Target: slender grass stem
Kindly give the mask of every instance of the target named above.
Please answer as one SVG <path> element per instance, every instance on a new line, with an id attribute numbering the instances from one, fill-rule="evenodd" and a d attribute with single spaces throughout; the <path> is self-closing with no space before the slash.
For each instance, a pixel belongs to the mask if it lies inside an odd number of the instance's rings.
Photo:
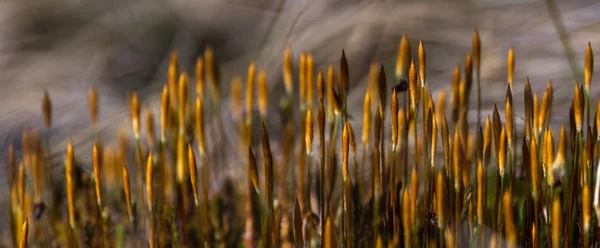
<path id="1" fill-rule="evenodd" d="M 392 209 L 392 230 L 394 235 L 399 232 L 396 228 L 397 223 L 396 210 L 396 203 L 397 201 L 395 188 L 395 166 L 392 166 L 392 169 L 390 175 L 390 205 Z M 396 163 L 396 145 L 392 144 L 392 151 L 390 163 L 393 165 L 397 164 Z"/>
<path id="2" fill-rule="evenodd" d="M 566 228 L 565 237 L 569 237 L 569 241 L 572 236 L 571 227 L 576 218 L 571 218 L 572 213 L 578 191 L 577 190 L 578 180 L 580 177 L 579 170 L 583 161 L 581 157 L 582 147 L 582 132 L 578 131 L 576 136 L 575 157 L 573 165 L 573 170 L 571 173 L 571 179 L 570 177 L 571 182 L 570 189 L 571 189 L 568 208 L 566 214 Z M 568 248 L 569 242 L 565 242 L 564 246 Z"/>

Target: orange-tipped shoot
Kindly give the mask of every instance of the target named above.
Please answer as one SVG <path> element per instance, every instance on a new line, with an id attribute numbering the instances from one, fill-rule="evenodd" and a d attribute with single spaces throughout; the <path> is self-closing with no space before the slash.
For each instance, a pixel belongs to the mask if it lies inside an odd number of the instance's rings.
<path id="1" fill-rule="evenodd" d="M 460 129 L 458 125 L 457 125 L 455 129 L 454 134 L 452 152 L 453 153 L 452 158 L 453 159 L 452 163 L 453 167 L 454 186 L 457 191 L 460 190 L 460 185 L 461 175 L 460 171 L 462 156 L 462 146 L 460 136 Z"/>
<path id="2" fill-rule="evenodd" d="M 476 30 L 475 28 L 472 42 L 473 52 L 473 61 L 475 65 L 475 69 L 479 72 L 480 71 L 481 51 L 481 44 L 479 34 L 477 28 Z"/>
<path id="3" fill-rule="evenodd" d="M 508 247 L 516 247 L 517 232 L 514 221 L 513 210 L 513 202 L 511 193 L 511 189 L 509 189 L 504 192 L 503 198 L 504 214 L 505 229 L 507 234 L 508 244 L 507 242 Z"/>
<path id="4" fill-rule="evenodd" d="M 134 131 L 134 137 L 139 140 L 140 134 L 140 123 L 139 119 L 140 113 L 140 107 L 138 97 L 136 92 L 133 92 L 131 96 L 130 110 L 132 123 L 133 133 Z"/>
<path id="5" fill-rule="evenodd" d="M 179 105 L 179 111 L 180 121 L 185 119 L 186 116 L 188 112 L 189 104 L 189 76 L 186 72 L 182 72 L 179 79 L 178 89 Z M 180 125 L 181 127 L 181 122 Z"/>
<path id="6" fill-rule="evenodd" d="M 397 117 L 398 109 L 398 104 L 397 93 L 395 89 L 394 88 L 392 96 L 390 113 L 391 119 L 391 125 L 392 145 L 392 150 L 394 150 L 395 151 L 398 138 L 398 115 Z"/>
<path id="7" fill-rule="evenodd" d="M 552 207 L 552 217 L 551 222 L 552 230 L 551 239 L 552 243 L 552 247 L 557 248 L 561 247 L 560 241 L 563 236 L 562 214 L 561 207 L 560 197 L 556 196 L 555 195 L 553 200 Z"/>
<path id="8" fill-rule="evenodd" d="M 161 108 L 160 123 L 161 127 L 160 128 L 161 142 L 165 142 L 167 134 L 168 127 L 169 129 L 170 110 L 171 106 L 170 105 L 170 101 L 169 92 L 167 84 L 163 85 L 163 89 L 161 97 Z"/>
<path id="9" fill-rule="evenodd" d="M 545 92 L 542 98 L 542 101 L 537 112 L 537 123 L 538 127 L 537 127 L 536 131 L 538 134 L 542 132 L 543 127 L 549 119 L 551 112 L 553 94 L 553 90 L 551 82 L 549 81 Z"/>
<path id="10" fill-rule="evenodd" d="M 28 221 L 26 217 L 21 227 L 19 239 L 19 248 L 26 248 L 27 246 L 28 228 Z"/>
<path id="11" fill-rule="evenodd" d="M 436 200 L 438 223 L 440 227 L 440 228 L 444 228 L 446 223 L 445 222 L 445 212 L 446 208 L 445 201 L 445 181 L 444 176 L 442 171 L 439 171 L 437 175 L 436 186 Z"/>
<path id="12" fill-rule="evenodd" d="M 195 109 L 195 128 L 198 147 L 200 154 L 199 154 L 202 158 L 206 153 L 206 147 L 204 136 L 204 117 L 203 110 L 202 99 L 198 97 L 196 100 Z"/>
<path id="13" fill-rule="evenodd" d="M 491 158 L 492 146 L 492 128 L 490 118 L 487 114 L 486 118 L 483 135 L 483 152 L 485 165 L 487 165 L 489 162 Z"/>
<path id="14" fill-rule="evenodd" d="M 179 134 L 177 138 L 176 149 L 176 179 L 178 184 L 183 185 L 185 178 L 185 173 L 186 161 L 185 150 L 186 152 L 185 146 L 186 140 L 185 142 L 185 137 L 183 134 Z"/>
<path id="15" fill-rule="evenodd" d="M 68 207 L 69 219 L 70 226 L 73 230 L 75 227 L 75 188 L 73 176 L 74 168 L 74 157 L 73 144 L 72 139 L 68 142 L 67 150 L 65 172 L 67 192 Z"/>
<path id="16" fill-rule="evenodd" d="M 416 111 L 419 100 L 419 91 L 417 85 L 417 74 L 416 74 L 414 62 L 411 62 L 410 66 L 409 75 L 409 82 L 410 102 L 410 106 L 412 111 Z"/>
<path id="17" fill-rule="evenodd" d="M 426 54 L 423 46 L 423 42 L 422 39 L 419 43 L 418 51 L 419 67 L 419 74 L 421 83 L 421 87 L 423 87 L 425 86 L 426 78 Z"/>
<path id="18" fill-rule="evenodd" d="M 95 191 L 96 195 L 97 205 L 101 207 L 102 206 L 101 187 L 102 183 L 101 178 L 100 157 L 99 152 L 98 143 L 94 143 L 93 148 L 92 160 L 94 176 L 95 187 Z"/>
<path id="19" fill-rule="evenodd" d="M 9 185 L 9 189 L 10 188 L 14 185 L 15 178 L 14 180 L 15 174 L 15 152 L 13 144 L 10 144 L 9 147 L 7 157 L 7 171 L 8 177 L 7 177 Z"/>
<path id="20" fill-rule="evenodd" d="M 292 58 L 292 54 L 291 47 L 287 46 L 284 52 L 283 73 L 284 84 L 286 92 L 288 96 L 292 94 L 293 92 L 293 77 Z"/>
<path id="21" fill-rule="evenodd" d="M 567 142 L 566 131 L 564 125 L 561 125 L 561 130 L 560 130 L 558 147 L 556 155 L 552 163 L 552 171 L 549 173 L 555 174 L 557 174 L 556 173 L 560 175 L 564 172 L 564 168 L 566 161 L 566 156 Z"/>
<path id="22" fill-rule="evenodd" d="M 305 146 L 306 152 L 307 154 L 311 154 L 312 147 L 313 133 L 313 129 L 312 112 L 310 106 L 306 114 L 305 125 Z"/>
<path id="23" fill-rule="evenodd" d="M 195 157 L 192 146 L 191 144 L 188 144 L 188 164 L 190 177 L 190 181 L 192 188 L 194 196 L 194 200 L 195 206 L 198 206 L 199 204 L 197 176 L 197 166 Z"/>
<path id="24" fill-rule="evenodd" d="M 354 134 L 354 131 L 352 127 L 349 122 L 348 123 L 347 121 L 348 127 L 349 142 L 350 148 L 355 155 L 356 153 L 356 142 Z"/>
<path id="25" fill-rule="evenodd" d="M 330 64 L 328 68 L 327 75 L 326 87 L 327 97 L 327 115 L 329 120 L 333 122 L 333 118 L 335 110 L 334 106 L 336 99 L 335 101 L 334 84 L 333 86 L 334 78 L 334 74 L 333 65 Z"/>
<path id="26" fill-rule="evenodd" d="M 370 132 L 371 118 L 371 96 L 368 91 L 365 94 L 364 100 L 363 111 L 363 120 L 362 141 L 365 146 L 369 143 Z"/>
<path id="27" fill-rule="evenodd" d="M 313 107 L 314 89 L 314 65 L 313 58 L 312 54 L 308 53 L 307 55 L 306 62 L 305 80 L 306 92 L 306 102 L 307 106 L 311 108 Z"/>
<path id="28" fill-rule="evenodd" d="M 576 81 L 574 92 L 573 104 L 574 108 L 575 125 L 578 133 L 583 131 L 583 117 L 584 99 L 579 85 Z"/>
<path id="29" fill-rule="evenodd" d="M 547 127 L 545 136 L 544 137 L 544 143 L 542 149 L 542 159 L 544 172 L 547 180 L 547 185 L 552 186 L 554 182 L 554 175 L 552 169 L 552 167 L 554 159 L 554 138 L 551 130 Z"/>
<path id="30" fill-rule="evenodd" d="M 247 125 L 251 124 L 252 120 L 252 115 L 254 95 L 254 91 L 255 73 L 256 69 L 255 68 L 255 63 L 252 61 L 249 66 L 247 75 L 246 92 L 246 123 Z"/>
<path id="31" fill-rule="evenodd" d="M 406 34 L 404 34 L 401 41 L 399 45 L 399 52 L 397 57 L 395 74 L 397 80 L 404 79 L 406 79 L 408 76 L 409 67 L 410 63 L 410 59 L 411 55 L 409 42 Z"/>
<path id="32" fill-rule="evenodd" d="M 446 92 L 443 88 L 442 90 L 440 90 L 437 96 L 435 103 L 436 104 L 435 108 L 437 111 L 435 112 L 436 120 L 437 123 L 440 124 L 442 123 L 443 115 L 445 113 L 446 109 Z"/>
<path id="33" fill-rule="evenodd" d="M 264 70 L 260 70 L 258 76 L 258 102 L 259 112 L 262 118 L 265 119 L 267 118 L 268 102 L 268 88 L 266 79 L 266 75 Z"/>
<path id="34" fill-rule="evenodd" d="M 397 116 L 397 127 L 398 137 L 400 138 L 397 139 L 398 143 L 397 146 L 403 144 L 405 135 L 405 129 L 407 124 L 406 121 L 406 113 L 404 109 L 399 109 L 396 116 Z"/>
<path id="35" fill-rule="evenodd" d="M 273 170 L 272 155 L 271 151 L 269 138 L 267 130 L 265 125 L 263 122 L 262 129 L 262 141 L 263 155 L 265 167 L 264 166 L 265 172 L 265 186 L 267 192 L 267 196 L 272 196 L 273 190 Z"/>
<path id="36" fill-rule="evenodd" d="M 349 174 L 348 173 L 348 166 L 349 146 L 349 132 L 348 130 L 350 125 L 348 121 L 344 124 L 344 125 L 342 133 L 342 162 L 342 175 L 344 183 L 347 182 Z"/>
<path id="37" fill-rule="evenodd" d="M 242 81 L 240 77 L 236 76 L 232 78 L 231 95 L 232 112 L 233 120 L 238 121 L 240 121 L 242 117 L 243 108 L 242 101 Z"/>
<path id="38" fill-rule="evenodd" d="M 168 72 L 169 98 L 172 105 L 173 106 L 177 106 L 178 101 L 177 96 L 177 76 L 179 75 L 178 60 L 177 52 L 173 51 L 171 54 Z"/>
<path id="39" fill-rule="evenodd" d="M 150 152 L 147 160 L 146 171 L 146 182 L 147 204 L 150 212 L 154 211 L 153 210 L 153 189 L 152 185 L 153 181 L 153 161 L 152 152 Z"/>
<path id="40" fill-rule="evenodd" d="M 213 97 L 214 100 L 218 101 L 220 98 L 220 91 L 218 79 L 218 71 L 217 66 L 215 62 L 214 53 L 212 48 L 209 44 L 205 48 L 204 52 L 204 56 L 207 80 L 210 86 L 211 86 L 211 90 Z"/>
<path id="41" fill-rule="evenodd" d="M 305 107 L 306 103 L 306 78 L 307 56 L 305 52 L 301 52 L 299 64 L 299 97 L 301 110 Z"/>
<path id="42" fill-rule="evenodd" d="M 319 100 L 324 99 L 325 95 L 325 85 L 323 71 L 321 67 L 319 70 L 319 72 L 317 78 L 317 86 L 318 96 Z"/>
<path id="43" fill-rule="evenodd" d="M 341 98 L 345 100 L 349 92 L 349 68 L 347 59 L 344 50 L 342 50 L 342 54 L 340 60 L 339 76 L 338 81 L 340 86 L 340 94 Z"/>
<path id="44" fill-rule="evenodd" d="M 513 122 L 514 118 L 513 106 L 512 93 L 510 90 L 507 90 L 507 94 L 505 102 L 505 119 L 506 125 L 505 123 L 506 133 L 506 139 L 508 146 L 509 150 L 513 149 L 512 145 L 513 145 L 514 126 Z"/>
<path id="45" fill-rule="evenodd" d="M 536 139 L 532 139 L 530 145 L 530 159 L 532 190 L 532 195 L 534 200 L 538 200 L 539 188 L 539 171 L 538 152 L 538 148 L 537 144 Z"/>
<path id="46" fill-rule="evenodd" d="M 379 103 L 379 109 L 378 109 L 381 115 L 383 116 L 383 112 L 387 103 L 386 101 L 387 99 L 387 88 L 385 72 L 383 65 L 381 65 L 379 72 L 378 79 L 378 83 Z"/>
<path id="47" fill-rule="evenodd" d="M 252 151 L 251 147 L 248 147 L 248 168 L 249 178 L 251 181 L 253 185 L 256 192 L 259 193 L 260 191 L 260 187 L 258 173 L 257 164 L 256 159 L 253 152 Z"/>
<path id="48" fill-rule="evenodd" d="M 155 139 L 154 132 L 155 134 L 154 121 L 154 117 L 150 107 L 147 107 L 146 110 L 146 129 L 148 144 L 151 147 L 153 147 L 155 143 Z"/>
<path id="49" fill-rule="evenodd" d="M 514 69 L 515 65 L 514 50 L 512 46 L 509 49 L 508 53 L 507 62 L 508 79 L 508 83 L 509 85 L 511 90 L 515 87 L 513 86 L 514 78 Z"/>
<path id="50" fill-rule="evenodd" d="M 90 116 L 90 119 L 92 127 L 94 127 L 97 125 L 98 115 L 98 98 L 97 93 L 95 88 L 90 88 L 89 92 L 88 93 L 88 108 Z"/>
<path id="51" fill-rule="evenodd" d="M 127 209 L 130 222 L 131 221 L 133 221 L 133 212 L 131 202 L 131 196 L 130 179 L 128 170 L 125 164 L 122 164 L 122 170 L 123 182 L 124 190 L 126 201 Z"/>
<path id="52" fill-rule="evenodd" d="M 591 82 L 594 69 L 594 61 L 593 54 L 590 41 L 588 44 L 586 51 L 585 57 L 584 74 L 584 80 L 586 92 L 589 94 L 590 90 Z"/>
<path id="53" fill-rule="evenodd" d="M 51 101 L 48 93 L 47 90 L 44 90 L 44 92 L 42 102 L 42 111 L 44 118 L 44 123 L 46 127 L 46 128 L 50 128 L 52 121 L 52 110 Z"/>

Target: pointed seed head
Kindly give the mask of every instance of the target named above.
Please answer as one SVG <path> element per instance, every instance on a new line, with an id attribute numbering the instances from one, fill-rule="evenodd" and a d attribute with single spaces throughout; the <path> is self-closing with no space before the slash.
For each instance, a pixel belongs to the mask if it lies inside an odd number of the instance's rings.
<path id="1" fill-rule="evenodd" d="M 418 52 L 419 66 L 419 72 L 421 84 L 421 87 L 424 87 L 426 80 L 426 54 L 424 49 L 422 39 L 419 44 Z"/>
<path id="2" fill-rule="evenodd" d="M 511 89 L 513 89 L 514 75 L 515 60 L 514 55 L 514 50 L 512 46 L 509 48 L 507 62 L 508 79 L 508 83 Z"/>
<path id="3" fill-rule="evenodd" d="M 478 72 L 480 72 L 480 68 L 481 50 L 481 44 L 479 34 L 477 29 L 475 29 L 474 32 L 473 39 L 472 43 L 473 55 L 474 60 L 475 68 Z"/>
<path id="4" fill-rule="evenodd" d="M 293 92 L 293 78 L 292 57 L 292 51 L 290 46 L 287 46 L 284 52 L 283 67 L 283 74 L 284 84 L 287 95 L 291 95 Z"/>
<path id="5" fill-rule="evenodd" d="M 371 106 L 371 99 L 370 95 L 367 91 L 364 98 L 363 115 L 363 124 L 362 141 L 364 145 L 368 144 L 369 142 L 370 133 L 371 117 L 371 110 L 370 112 Z M 600 107 L 600 102 L 599 105 Z"/>
<path id="6" fill-rule="evenodd" d="M 196 159 L 194 154 L 193 149 L 191 144 L 188 144 L 188 162 L 190 178 L 190 182 L 192 187 L 194 199 L 195 206 L 199 205 L 198 189 L 197 168 Z"/>
<path id="7" fill-rule="evenodd" d="M 98 102 L 96 90 L 95 88 L 90 88 L 89 92 L 88 93 L 88 107 L 92 126 L 95 127 L 97 123 L 98 117 Z"/>
<path id="8" fill-rule="evenodd" d="M 264 70 L 260 70 L 259 72 L 258 79 L 258 85 L 259 89 L 258 90 L 259 100 L 258 105 L 259 103 L 259 112 L 263 119 L 267 119 L 268 101 L 268 88 L 266 80 L 266 76 Z"/>
<path id="9" fill-rule="evenodd" d="M 146 167 L 146 185 L 147 199 L 146 197 L 148 207 L 150 212 L 154 211 L 153 210 L 153 189 L 152 185 L 153 179 L 153 161 L 152 152 L 150 152 L 148 156 Z"/>
<path id="10" fill-rule="evenodd" d="M 585 58 L 584 73 L 585 78 L 584 79 L 585 86 L 586 92 L 588 92 L 589 94 L 591 83 L 592 77 L 594 69 L 594 61 L 593 54 L 590 41 L 589 43 L 588 41 L 588 46 L 587 46 Z"/>
<path id="11" fill-rule="evenodd" d="M 47 90 L 44 90 L 44 92 L 42 102 L 42 110 L 44 118 L 44 121 L 46 128 L 50 128 L 52 120 L 52 110 L 51 101 Z"/>
<path id="12" fill-rule="evenodd" d="M 404 79 L 408 78 L 408 73 L 409 69 L 411 54 L 410 47 L 407 35 L 405 34 L 404 34 L 401 41 L 399 45 L 399 52 L 397 57 L 395 74 L 397 80 Z"/>
<path id="13" fill-rule="evenodd" d="M 131 102 L 130 109 L 132 124 L 133 131 L 134 133 L 134 137 L 139 140 L 140 134 L 140 118 L 139 120 L 140 112 L 140 107 L 137 94 L 136 92 L 133 92 L 131 96 Z"/>
<path id="14" fill-rule="evenodd" d="M 249 66 L 248 71 L 247 77 L 246 92 L 246 123 L 248 124 L 252 122 L 252 115 L 254 95 L 255 70 L 255 63 L 252 61 Z"/>

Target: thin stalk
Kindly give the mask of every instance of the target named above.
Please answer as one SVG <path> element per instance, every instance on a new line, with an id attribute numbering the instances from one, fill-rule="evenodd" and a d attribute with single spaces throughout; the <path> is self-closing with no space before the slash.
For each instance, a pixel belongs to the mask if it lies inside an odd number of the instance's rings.
<path id="1" fill-rule="evenodd" d="M 591 122 L 590 116 L 591 118 L 590 107 L 590 93 L 588 89 L 584 87 L 585 91 L 585 101 L 586 107 L 587 121 L 587 125 L 585 126 L 590 126 L 590 120 Z"/>
<path id="2" fill-rule="evenodd" d="M 368 144 L 364 143 L 363 144 L 363 148 L 361 156 L 361 161 L 359 174 L 357 180 L 357 185 L 359 189 L 360 189 L 364 181 L 364 177 L 366 160 L 366 156 Z M 362 194 L 359 194 L 359 198 L 361 195 Z"/>
<path id="3" fill-rule="evenodd" d="M 326 178 L 325 173 L 325 156 L 326 158 L 325 149 L 325 142 L 324 131 L 319 131 L 320 136 L 320 152 L 321 150 L 320 167 L 319 181 L 320 189 L 320 218 L 322 238 L 322 244 L 324 244 L 325 236 L 325 218 L 326 214 L 325 193 L 325 182 Z"/>
<path id="4" fill-rule="evenodd" d="M 312 183 L 311 168 L 312 152 L 310 151 L 306 151 L 306 160 L 305 158 L 306 170 L 307 174 L 306 175 L 306 189 L 307 187 L 305 194 L 309 197 L 307 197 L 308 209 L 310 209 L 310 201 L 312 189 L 311 186 Z M 273 214 L 275 213 L 271 213 L 269 214 Z M 309 242 L 310 244 L 310 239 Z"/>
<path id="5" fill-rule="evenodd" d="M 416 107 L 413 112 L 413 116 L 415 124 L 415 126 L 413 132 L 415 144 L 415 154 L 419 154 L 417 153 L 418 145 L 417 126 L 417 111 L 418 107 Z M 419 168 L 418 159 L 416 155 L 415 158 L 415 166 L 414 164 L 415 168 L 416 166 L 417 176 L 419 171 L 418 168 Z M 419 240 L 417 235 L 413 235 L 416 237 L 412 241 L 416 244 L 418 244 Z M 426 222 L 425 218 L 427 217 L 425 216 L 423 216 L 423 224 L 427 223 Z M 415 207 L 417 204 L 417 199 L 413 199 L 415 202 Z M 417 228 L 413 226 L 413 230 L 417 230 Z M 422 145 L 425 146 L 425 144 Z M 417 198 L 417 196 L 414 197 Z"/>
<path id="6" fill-rule="evenodd" d="M 496 232 L 501 232 L 499 222 L 500 217 L 498 213 L 499 213 L 499 201 L 501 189 L 502 184 L 501 186 L 502 177 L 499 172 L 496 173 L 496 186 L 495 205 L 494 203 L 495 208 L 494 212 L 495 216 L 494 220 L 493 218 L 494 225 Z M 489 241 L 492 242 L 492 241 L 493 240 Z"/>
<path id="7" fill-rule="evenodd" d="M 481 90 L 480 75 L 480 71 L 479 66 L 476 71 L 477 89 L 477 100 L 478 102 L 477 107 L 478 105 L 477 112 L 477 122 L 476 127 L 478 128 L 480 127 L 481 115 Z"/>
<path id="8" fill-rule="evenodd" d="M 136 141 L 136 157 L 137 173 L 141 173 L 146 170 L 142 169 L 143 158 L 142 151 L 142 146 L 141 141 L 139 137 L 137 137 L 135 143 Z M 142 176 L 138 176 L 137 184 L 138 190 L 138 195 L 142 195 L 143 187 Z"/>
<path id="9" fill-rule="evenodd" d="M 425 90 L 425 86 L 423 80 L 421 83 L 421 98 L 422 120 L 422 124 L 423 152 L 424 162 L 423 160 L 424 168 L 424 176 L 425 180 L 424 185 L 423 214 L 423 217 L 422 215 L 424 227 L 424 238 L 423 240 L 424 244 L 427 244 L 428 238 L 428 231 L 427 216 L 429 209 L 428 203 L 429 193 L 429 187 L 428 189 L 429 181 L 429 166 L 427 165 L 428 159 L 428 151 L 427 146 L 428 148 L 427 132 L 426 127 L 427 129 L 427 112 Z"/>
<path id="10" fill-rule="evenodd" d="M 404 151 L 404 169 L 403 173 L 404 177 L 404 181 L 402 185 L 405 185 L 408 181 L 408 149 L 403 149 Z M 404 136 L 404 140 L 403 144 L 405 144 L 405 146 L 408 146 L 409 126 L 410 121 L 407 117 L 406 119 L 405 117 L 406 121 Z M 404 103 L 403 109 L 407 110 L 408 108 L 409 99 L 409 95 L 408 91 L 407 91 L 404 96 Z M 404 112 L 408 113 L 408 110 Z"/>
<path id="11" fill-rule="evenodd" d="M 454 215 L 455 221 L 455 247 L 459 247 L 460 245 L 460 236 L 461 232 L 460 231 L 461 227 L 461 223 L 460 214 L 461 207 L 460 203 L 461 203 L 460 191 L 461 193 L 460 186 L 459 184 L 458 188 L 455 188 L 455 197 L 454 201 L 455 209 L 455 217 Z M 456 175 L 454 176 L 458 176 L 460 175 Z"/>
<path id="12" fill-rule="evenodd" d="M 380 145 L 380 157 L 381 155 L 380 162 L 379 170 L 380 176 L 380 184 L 381 182 L 380 189 L 382 190 L 382 194 L 383 194 L 385 187 L 385 180 L 384 173 L 388 172 L 387 171 L 384 167 L 386 165 L 385 160 L 385 139 L 384 141 L 385 133 L 385 126 L 384 122 L 385 118 L 385 112 L 382 112 L 381 120 L 382 120 L 381 124 Z M 383 230 L 387 232 L 387 225 L 388 220 L 385 215 L 383 219 L 382 218 L 382 223 L 384 227 Z M 388 237 L 387 233 L 383 233 L 382 238 L 382 240 L 383 244 L 387 246 L 387 237 Z M 389 203 L 385 208 L 386 212 L 386 216 L 389 211 L 387 211 L 389 208 Z M 384 202 L 385 200 L 385 196 L 383 196 L 384 198 Z"/>
<path id="13" fill-rule="evenodd" d="M 577 191 L 576 189 L 579 177 L 580 177 L 579 172 L 579 168 L 583 165 L 579 164 L 583 162 L 581 154 L 582 148 L 582 131 L 578 131 L 576 138 L 576 146 L 575 157 L 574 170 L 571 174 L 571 189 L 569 202 L 566 219 L 567 220 L 565 237 L 570 239 L 572 235 L 571 234 L 571 226 L 575 218 L 572 219 L 571 216 L 575 202 Z M 565 247 L 569 247 L 569 242 L 565 242 Z"/>
<path id="14" fill-rule="evenodd" d="M 392 147 L 391 162 L 392 167 L 390 175 L 390 189 L 391 193 L 390 200 L 391 201 L 389 205 L 392 207 L 392 228 L 394 235 L 397 233 L 396 224 L 397 224 L 396 211 L 395 183 L 394 178 L 395 180 L 395 173 L 396 155 L 396 145 L 392 143 Z"/>
<path id="15" fill-rule="evenodd" d="M 501 213 L 503 209 L 503 208 L 498 207 L 497 217 L 498 218 L 497 223 L 498 224 L 497 228 L 497 232 L 501 232 L 504 226 L 503 219 L 503 214 Z M 499 199 L 505 187 L 505 181 L 506 177 L 504 175 L 500 175 L 499 177 L 500 181 L 499 184 L 500 186 L 497 191 L 498 195 L 497 196 Z M 502 247 L 502 240 L 499 236 L 496 244 L 500 247 Z"/>
<path id="16" fill-rule="evenodd" d="M 331 141 L 330 142 L 330 149 L 332 149 L 332 151 L 334 147 L 337 142 L 337 137 L 339 122 L 339 118 L 340 118 L 337 114 L 334 119 L 333 125 L 333 129 L 332 134 L 330 137 Z"/>

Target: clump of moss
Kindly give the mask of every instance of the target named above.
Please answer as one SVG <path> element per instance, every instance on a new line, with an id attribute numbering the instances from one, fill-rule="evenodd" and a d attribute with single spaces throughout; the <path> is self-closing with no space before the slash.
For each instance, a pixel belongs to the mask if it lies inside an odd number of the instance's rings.
<path id="1" fill-rule="evenodd" d="M 94 143 L 92 151 L 75 150 L 72 139 L 66 149 L 64 185 L 44 177 L 51 143 L 43 146 L 36 129 L 23 132 L 24 152 L 19 166 L 12 145 L 8 152 L 7 171 L 11 195 L 10 208 L 12 243 L 21 247 L 55 245 L 67 247 L 84 246 L 116 246 L 269 247 L 315 246 L 334 247 L 384 247 L 545 246 L 581 246 L 598 245 L 597 224 L 599 186 L 594 166 L 599 163 L 600 101 L 595 115 L 591 115 L 590 91 L 593 72 L 593 55 L 590 43 L 586 50 L 584 86 L 575 81 L 568 128 L 561 127 L 556 152 L 554 135 L 548 124 L 552 111 L 553 88 L 550 81 L 540 101 L 537 93 L 532 91 L 528 79 L 523 86 L 514 81 L 515 51 L 510 47 L 507 58 L 507 86 L 503 119 L 496 105 L 492 116 L 481 117 L 481 42 L 475 30 L 472 51 L 466 54 L 464 68 L 456 67 L 452 78 L 450 111 L 446 111 L 446 93 L 442 90 L 435 101 L 428 88 L 425 43 L 419 42 L 417 62 L 412 59 L 408 37 L 404 35 L 400 43 L 395 71 L 396 82 L 389 97 L 384 66 L 371 65 L 369 85 L 365 94 L 361 132 L 362 149 L 358 151 L 351 119 L 348 114 L 349 70 L 347 56 L 342 52 L 338 70 L 330 64 L 325 74 L 321 68 L 316 75 L 318 107 L 313 94 L 316 66 L 310 53 L 300 53 L 299 72 L 293 72 L 292 49 L 286 47 L 283 58 L 283 80 L 286 92 L 280 105 L 270 104 L 265 70 L 250 62 L 245 87 L 238 75 L 232 82 L 232 116 L 238 130 L 225 129 L 219 112 L 224 110 L 217 65 L 210 45 L 197 61 L 193 78 L 179 65 L 177 55 L 173 52 L 161 98 L 160 131 L 156 134 L 152 110 L 145 105 L 145 134 L 141 133 L 142 125 L 140 98 L 133 91 L 129 100 L 135 149 L 129 151 L 124 133 L 120 138 L 118 149 L 103 146 L 96 130 L 100 105 L 95 89 L 90 89 L 88 102 Z M 239 184 L 227 178 L 219 192 L 210 192 L 211 170 L 220 170 L 220 157 L 245 153 L 247 173 L 246 182 Z M 513 102 L 513 87 L 524 87 L 525 130 L 514 125 L 516 107 Z M 279 149 L 272 150 L 267 119 L 277 117 L 272 108 L 279 108 L 282 134 Z M 474 84 L 477 88 L 477 124 L 472 127 L 466 119 Z M 44 91 L 42 106 L 46 128 L 52 126 L 52 106 L 49 92 Z M 76 154 L 91 154 L 93 171 L 83 171 L 74 159 Z M 224 146 L 217 141 L 230 133 L 240 133 L 237 147 Z M 261 147 L 252 147 L 255 127 L 260 127 Z M 44 193 L 55 196 L 51 202 L 42 202 Z M 135 164 L 125 164 L 127 156 L 136 157 Z M 255 106 L 260 114 L 259 120 L 252 114 Z M 244 87 L 246 104 L 241 104 Z"/>

